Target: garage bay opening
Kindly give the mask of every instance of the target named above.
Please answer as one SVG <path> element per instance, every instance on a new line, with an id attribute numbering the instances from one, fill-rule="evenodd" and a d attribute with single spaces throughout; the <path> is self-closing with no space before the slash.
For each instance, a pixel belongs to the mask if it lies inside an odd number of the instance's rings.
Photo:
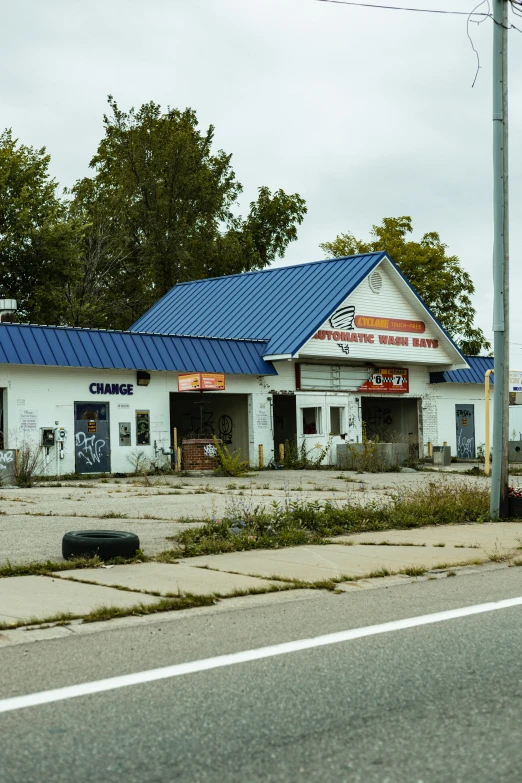
<path id="1" fill-rule="evenodd" d="M 365 424 L 367 437 L 373 441 L 377 436 L 379 441 L 385 443 L 407 443 L 410 457 L 416 459 L 419 455 L 419 429 L 418 400 L 414 398 L 389 398 L 381 396 L 378 397 L 361 397 L 362 419 Z"/>
<path id="2" fill-rule="evenodd" d="M 243 460 L 249 460 L 248 405 L 248 394 L 232 394 L 221 392 L 172 392 L 170 396 L 170 416 L 171 438 L 175 427 L 177 430 L 178 444 L 184 439 L 197 438 L 210 438 L 214 436 L 219 439 L 232 451 L 239 450 Z"/>

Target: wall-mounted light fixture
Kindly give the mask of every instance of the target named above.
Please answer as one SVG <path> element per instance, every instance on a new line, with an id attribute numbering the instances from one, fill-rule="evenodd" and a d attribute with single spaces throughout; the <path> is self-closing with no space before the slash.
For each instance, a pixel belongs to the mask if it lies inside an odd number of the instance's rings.
<path id="1" fill-rule="evenodd" d="M 150 377 L 151 379 L 150 373 L 143 371 L 137 371 L 137 385 L 140 386 L 148 386 L 150 382 Z"/>

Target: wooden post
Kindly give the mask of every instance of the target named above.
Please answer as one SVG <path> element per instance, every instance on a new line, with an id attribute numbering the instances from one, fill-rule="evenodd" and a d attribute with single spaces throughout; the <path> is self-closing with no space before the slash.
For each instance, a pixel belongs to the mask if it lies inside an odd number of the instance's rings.
<path id="1" fill-rule="evenodd" d="M 284 453 L 285 451 L 284 444 L 279 444 L 279 459 L 282 463 L 284 460 Z"/>
<path id="2" fill-rule="evenodd" d="M 428 457 L 428 458 L 432 458 L 433 454 L 432 446 L 432 442 L 431 441 L 427 443 Z"/>
<path id="3" fill-rule="evenodd" d="M 177 450 L 177 456 L 176 469 L 178 472 L 181 471 L 181 467 L 182 451 L 180 447 L 178 447 Z"/>
<path id="4" fill-rule="evenodd" d="M 175 471 L 178 471 L 180 469 L 178 463 L 178 448 L 177 433 L 177 429 L 175 426 L 172 431 L 173 438 L 172 442 L 174 462 Z"/>
<path id="5" fill-rule="evenodd" d="M 259 444 L 258 449 L 258 467 L 263 469 L 264 465 L 264 449 L 263 444 Z"/>

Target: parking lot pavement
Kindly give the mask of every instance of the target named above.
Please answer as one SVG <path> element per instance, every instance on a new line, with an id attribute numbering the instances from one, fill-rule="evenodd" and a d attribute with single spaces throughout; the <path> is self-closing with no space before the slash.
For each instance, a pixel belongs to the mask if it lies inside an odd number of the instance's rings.
<path id="1" fill-rule="evenodd" d="M 73 530 L 90 529 L 101 529 L 120 530 L 136 533 L 140 540 L 140 547 L 150 556 L 165 550 L 170 545 L 166 537 L 175 535 L 187 526 L 179 523 L 145 519 L 125 518 L 101 519 L 97 517 L 79 517 L 57 516 L 46 517 L 34 516 L 8 515 L 0 517 L 0 566 L 9 562 L 14 565 L 50 560 L 54 562 L 62 560 L 62 538 L 65 533 Z"/>
<path id="2" fill-rule="evenodd" d="M 174 535 L 193 520 L 220 516 L 233 508 L 248 508 L 299 500 L 316 500 L 320 502 L 363 504 L 376 500 L 387 502 L 399 489 L 416 488 L 431 482 L 465 482 L 481 486 L 489 479 L 459 474 L 436 472 L 365 474 L 335 470 L 306 471 L 266 470 L 236 479 L 216 476 L 186 476 L 131 477 L 123 479 L 108 478 L 74 481 L 59 480 L 46 482 L 29 489 L 0 487 L 0 565 L 9 561 L 16 564 L 40 560 L 59 560 L 61 556 L 61 540 L 64 533 L 71 530 L 100 528 L 131 531 L 137 534 L 146 554 L 155 554 L 169 546 L 168 537 Z"/>

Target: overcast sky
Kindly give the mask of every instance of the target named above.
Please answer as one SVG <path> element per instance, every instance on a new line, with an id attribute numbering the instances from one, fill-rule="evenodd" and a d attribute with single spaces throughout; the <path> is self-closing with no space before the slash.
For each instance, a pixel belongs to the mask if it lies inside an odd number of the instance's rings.
<path id="1" fill-rule="evenodd" d="M 476 286 L 477 323 L 491 336 L 492 284 L 492 163 L 491 74 L 492 22 L 469 26 L 482 66 L 473 90 L 476 60 L 466 34 L 466 17 L 367 9 L 310 0 L 41 0 L 19 0 L 2 8 L 2 121 L 25 145 L 46 146 L 52 157 L 51 172 L 66 187 L 88 172 L 88 164 L 103 134 L 102 119 L 109 93 L 124 110 L 151 100 L 166 106 L 196 109 L 202 128 L 216 126 L 216 146 L 233 154 L 233 166 L 244 187 L 244 212 L 261 184 L 302 194 L 309 211 L 282 264 L 321 259 L 319 244 L 351 229 L 361 239 L 385 216 L 411 215 L 416 238 L 434 229 L 471 274 Z M 522 32 L 510 32 L 511 330 L 511 364 L 522 369 L 522 269 L 518 259 L 522 228 L 518 217 L 522 208 L 521 162 L 522 82 L 514 77 L 522 71 Z M 410 0 L 410 6 L 471 11 L 475 0 Z M 512 19 L 522 31 L 522 19 Z"/>

